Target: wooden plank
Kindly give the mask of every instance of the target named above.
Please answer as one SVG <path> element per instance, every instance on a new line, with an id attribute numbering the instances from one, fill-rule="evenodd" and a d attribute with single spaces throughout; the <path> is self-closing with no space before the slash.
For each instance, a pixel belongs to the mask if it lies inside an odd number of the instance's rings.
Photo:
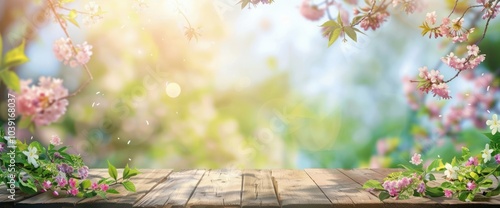
<path id="1" fill-rule="evenodd" d="M 243 170 L 243 180 L 242 203 L 242 207 L 245 208 L 270 207 L 280 207 L 277 198 L 273 184 L 272 178 L 270 170 Z"/>
<path id="2" fill-rule="evenodd" d="M 294 207 L 301 208 L 316 208 L 331 207 L 332 205 L 330 201 L 321 190 L 307 174 L 304 170 L 272 170 L 272 175 L 278 199 L 282 207 L 290 208 Z"/>
<path id="3" fill-rule="evenodd" d="M 76 207 L 81 207 L 85 208 L 92 207 L 121 208 L 133 207 L 133 204 L 140 199 L 152 189 L 156 185 L 161 182 L 170 174 L 172 170 L 162 169 L 147 169 L 145 170 L 140 170 L 141 173 L 138 175 L 133 177 L 131 180 L 136 186 L 136 192 L 129 192 L 120 184 L 113 185 L 113 186 L 109 188 L 115 188 L 120 194 L 112 194 L 108 195 L 108 199 L 103 199 L 97 196 L 95 197 L 85 199 L 77 203 Z"/>
<path id="4" fill-rule="evenodd" d="M 400 200 L 388 199 L 384 200 L 384 207 L 413 207 L 417 208 L 424 207 L 441 207 L 438 202 L 432 200 L 428 198 L 416 197 L 411 197 L 410 199 L 404 200 Z M 338 171 L 340 171 L 361 185 L 365 183 L 368 180 L 372 179 L 377 180 L 382 182 L 385 175 L 379 173 L 369 169 L 355 169 L 351 170 L 341 169 Z M 378 196 L 378 192 L 371 192 L 374 196 Z"/>
<path id="5" fill-rule="evenodd" d="M 191 198 L 188 202 L 187 207 L 240 207 L 241 203 L 242 175 L 240 170 L 211 170 L 207 171 L 201 180 Z"/>
<path id="6" fill-rule="evenodd" d="M 366 207 L 383 207 L 383 203 L 376 197 L 362 189 L 362 186 L 336 169 L 305 169 L 306 172 L 326 195 L 335 207 L 353 207 L 357 206 Z"/>
<path id="7" fill-rule="evenodd" d="M 20 202 L 15 205 L 16 208 L 18 207 L 23 208 L 23 207 L 30 208 L 49 208 L 72 207 L 79 201 L 83 199 L 76 197 L 54 197 L 51 192 L 46 192 L 24 200 Z M 109 177 L 107 169 L 91 169 L 89 172 L 89 179 L 94 180 L 98 180 L 102 178 Z M 123 170 L 119 170 L 120 173 Z"/>
<path id="8" fill-rule="evenodd" d="M 153 189 L 146 194 L 141 200 L 134 204 L 134 207 L 150 208 L 171 207 L 177 208 L 184 207 L 189 199 L 190 198 L 205 172 L 205 170 L 186 170 L 182 171 L 177 171 L 170 174 L 167 179 L 159 184 Z"/>

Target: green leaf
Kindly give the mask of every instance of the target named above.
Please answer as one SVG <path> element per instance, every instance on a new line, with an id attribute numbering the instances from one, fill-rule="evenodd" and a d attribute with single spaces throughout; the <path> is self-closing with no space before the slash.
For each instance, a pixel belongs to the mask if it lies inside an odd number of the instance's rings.
<path id="1" fill-rule="evenodd" d="M 364 183 L 362 188 L 364 189 L 368 189 L 372 188 L 380 190 L 383 190 L 384 189 L 379 181 L 375 180 L 369 180 Z"/>
<path id="2" fill-rule="evenodd" d="M 96 194 L 102 198 L 105 199 L 107 199 L 106 194 L 106 192 L 101 191 L 97 191 Z"/>
<path id="3" fill-rule="evenodd" d="M 438 187 L 427 187 L 426 190 L 426 195 L 428 195 L 432 197 L 439 197 L 444 196 L 444 192 L 442 188 Z"/>
<path id="4" fill-rule="evenodd" d="M 470 172 L 469 174 L 476 182 L 479 178 L 479 176 L 474 172 Z"/>
<path id="5" fill-rule="evenodd" d="M 0 62 L 1 64 L 3 53 L 3 39 L 0 33 Z"/>
<path id="6" fill-rule="evenodd" d="M 91 181 L 87 179 L 85 180 L 83 180 L 80 184 L 80 185 L 83 189 L 87 189 L 87 188 L 91 187 Z"/>
<path id="7" fill-rule="evenodd" d="M 462 158 L 463 160 L 467 160 L 470 156 L 470 150 L 466 147 L 462 147 Z"/>
<path id="8" fill-rule="evenodd" d="M 491 132 L 488 132 L 483 134 L 484 135 L 493 142 L 496 143 L 500 143 L 500 134 L 498 133 L 494 134 L 496 135 L 491 134 Z"/>
<path id="9" fill-rule="evenodd" d="M 447 181 L 445 183 L 444 181 L 441 185 L 442 188 L 451 189 L 454 187 L 452 183 Z"/>
<path id="10" fill-rule="evenodd" d="M 76 16 L 77 18 L 78 14 L 76 10 L 72 9 L 69 13 L 67 17 L 67 20 L 71 22 L 74 25 L 79 28 L 80 27 L 77 21 L 76 20 Z"/>
<path id="11" fill-rule="evenodd" d="M 467 197 L 468 199 L 469 192 L 465 191 L 466 192 L 461 192 L 458 197 L 460 201 L 461 200 L 462 201 L 466 201 Z"/>
<path id="12" fill-rule="evenodd" d="M 138 171 L 135 167 L 134 169 L 130 169 L 130 170 L 126 178 L 123 179 L 128 179 L 139 174 L 140 174 L 139 169 Z"/>
<path id="13" fill-rule="evenodd" d="M 382 191 L 381 193 L 380 191 L 379 198 L 381 201 L 382 201 L 386 199 L 390 198 L 390 196 L 388 192 L 386 191 Z"/>
<path id="14" fill-rule="evenodd" d="M 37 193 L 37 189 L 36 186 L 31 179 L 29 179 L 25 182 L 22 180 L 18 180 L 21 191 L 27 194 L 33 194 Z M 21 176 L 18 177 L 21 178 Z"/>
<path id="15" fill-rule="evenodd" d="M 479 185 L 480 187 L 489 188 L 493 183 L 494 182 L 490 179 L 484 179 Z"/>
<path id="16" fill-rule="evenodd" d="M 20 45 L 15 48 L 14 48 L 6 53 L 4 59 L 3 57 L 2 69 L 7 69 L 10 67 L 20 65 L 28 61 L 29 60 L 26 56 L 24 52 L 25 45 L 25 41 L 23 40 Z"/>
<path id="17" fill-rule="evenodd" d="M 124 181 L 122 184 L 126 190 L 130 191 L 131 192 L 135 192 L 136 190 L 135 185 L 130 181 Z"/>
<path id="18" fill-rule="evenodd" d="M 436 179 L 434 175 L 434 174 L 428 173 L 430 174 L 427 174 L 429 182 L 430 181 L 435 181 Z"/>
<path id="19" fill-rule="evenodd" d="M 115 189 L 109 189 L 105 192 L 107 193 L 114 194 L 119 194 L 119 192 Z"/>
<path id="20" fill-rule="evenodd" d="M 7 87 L 17 92 L 21 91 L 20 90 L 20 80 L 16 73 L 12 72 L 14 71 L 7 70 L 4 70 L 0 71 L 0 77 Z"/>
<path id="21" fill-rule="evenodd" d="M 427 172 L 436 171 L 438 171 L 444 168 L 444 163 L 443 165 L 442 159 L 437 159 L 433 161 L 427 168 Z"/>
<path id="22" fill-rule="evenodd" d="M 340 12 L 339 11 L 337 18 L 337 22 L 342 28 L 343 26 L 343 22 L 341 18 Z"/>
<path id="23" fill-rule="evenodd" d="M 129 174 L 130 169 L 127 163 L 124 169 L 122 178 L 125 179 L 127 179 Z"/>
<path id="24" fill-rule="evenodd" d="M 338 24 L 338 23 L 332 20 L 328 20 L 328 21 L 322 24 L 321 27 L 329 27 L 334 29 L 342 27 Z"/>
<path id="25" fill-rule="evenodd" d="M 328 47 L 332 45 L 338 38 L 341 32 L 341 28 L 338 28 L 334 30 L 330 35 L 329 40 Z"/>
<path id="26" fill-rule="evenodd" d="M 344 31 L 353 41 L 357 42 L 357 35 L 353 28 L 349 26 L 345 26 L 347 27 L 344 27 Z"/>
<path id="27" fill-rule="evenodd" d="M 108 172 L 111 178 L 112 177 L 116 182 L 117 180 L 117 176 L 118 176 L 116 168 L 108 161 Z"/>
<path id="28" fill-rule="evenodd" d="M 458 162 L 457 163 L 456 157 L 453 157 L 452 161 L 451 162 L 452 167 L 453 166 L 457 166 Z"/>
<path id="29" fill-rule="evenodd" d="M 241 9 L 244 9 L 250 2 L 250 0 L 242 0 L 238 3 L 241 3 Z"/>

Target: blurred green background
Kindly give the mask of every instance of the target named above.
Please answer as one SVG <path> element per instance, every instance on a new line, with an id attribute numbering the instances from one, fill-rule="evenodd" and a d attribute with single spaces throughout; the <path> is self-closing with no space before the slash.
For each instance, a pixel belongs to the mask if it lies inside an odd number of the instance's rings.
<path id="1" fill-rule="evenodd" d="M 356 43 L 337 43 L 327 49 L 327 40 L 321 36 L 321 22 L 311 22 L 302 17 L 298 10 L 301 0 L 277 0 L 273 5 L 261 5 L 256 8 L 240 10 L 236 1 L 227 0 L 145 1 L 148 5 L 139 9 L 133 0 L 96 0 L 105 12 L 103 20 L 92 26 L 68 27 L 71 36 L 77 43 L 88 41 L 94 48 L 89 67 L 95 79 L 78 96 L 71 98 L 67 113 L 57 123 L 36 128 L 32 138 L 47 144 L 52 135 L 59 135 L 74 153 L 80 153 L 89 167 L 106 167 L 106 159 L 120 167 L 128 163 L 139 168 L 225 168 L 394 167 L 399 163 L 407 163 L 412 152 L 423 152 L 425 161 L 439 157 L 450 159 L 464 144 L 474 151 L 482 149 L 487 139 L 479 135 L 486 130 L 463 121 L 461 130 L 453 134 L 439 135 L 432 126 L 440 125 L 429 120 L 425 105 L 416 110 L 411 108 L 406 101 L 402 79 L 406 76 L 415 77 L 420 66 L 434 66 L 447 51 L 447 46 L 440 41 L 421 36 L 418 27 L 425 18 L 425 12 L 410 15 L 396 14 L 376 32 L 369 32 Z M 62 78 L 66 87 L 72 92 L 87 78 L 82 69 L 68 67 L 57 61 L 52 52 L 52 43 L 65 34 L 52 20 L 44 17 L 44 8 L 39 2 L 28 0 L 11 1 L 0 0 L 0 29 L 4 39 L 4 50 L 14 47 L 23 37 L 28 39 L 26 52 L 31 61 L 15 70 L 21 78 L 37 80 L 40 75 Z M 487 53 L 487 62 L 477 69 L 476 74 L 497 72 L 500 58 L 494 52 L 499 46 L 499 21 L 492 21 L 489 34 L 482 50 Z M 451 84 L 453 98 L 466 93 L 470 81 L 458 79 Z M 193 27 L 198 28 L 201 36 L 190 41 L 184 35 L 184 29 L 188 24 L 178 10 L 184 13 Z M 424 102 L 438 102 L 446 106 L 457 104 L 457 99 L 442 101 L 429 95 Z M 29 131 L 19 129 L 18 138 L 29 140 L 32 135 Z M 431 10 L 446 11 L 446 6 L 441 3 L 430 4 Z M 71 7 L 82 8 L 88 0 L 71 2 Z M 442 72 L 447 77 L 453 76 L 453 70 L 442 66 Z M 2 109 L 5 109 L 6 87 L 2 86 Z M 0 112 L 3 123 L 6 118 L 6 109 Z M 176 85 L 180 86 L 180 94 L 175 97 Z M 498 112 L 497 104 L 490 112 Z M 174 95 L 167 93 L 167 88 L 174 91 Z"/>

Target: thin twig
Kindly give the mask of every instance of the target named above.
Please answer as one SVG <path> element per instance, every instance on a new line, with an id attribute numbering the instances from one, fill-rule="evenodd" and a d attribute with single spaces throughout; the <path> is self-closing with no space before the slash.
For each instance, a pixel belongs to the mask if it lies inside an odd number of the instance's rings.
<path id="1" fill-rule="evenodd" d="M 453 13 L 454 13 L 456 8 L 458 4 L 458 1 L 460 0 L 456 0 L 453 8 L 451 12 L 448 16 L 449 19 Z"/>
<path id="2" fill-rule="evenodd" d="M 325 0 L 324 2 L 327 6 L 325 9 L 328 17 L 330 20 L 334 20 L 333 19 L 329 10 L 329 5 L 328 7 L 329 3 L 328 0 Z M 334 1 L 335 0 L 332 0 L 332 4 Z"/>

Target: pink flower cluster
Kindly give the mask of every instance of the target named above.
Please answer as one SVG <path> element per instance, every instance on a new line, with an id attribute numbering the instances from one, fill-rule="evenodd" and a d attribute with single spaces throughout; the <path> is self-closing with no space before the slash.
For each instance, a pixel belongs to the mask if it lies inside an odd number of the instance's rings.
<path id="1" fill-rule="evenodd" d="M 399 6 L 397 5 L 402 5 L 403 8 L 406 13 L 409 14 L 416 12 L 414 11 L 419 11 L 422 9 L 423 5 L 421 0 L 393 0 L 392 2 L 394 7 Z"/>
<path id="2" fill-rule="evenodd" d="M 399 180 L 389 181 L 385 181 L 382 185 L 385 190 L 387 190 L 392 197 L 397 197 L 401 191 L 405 189 L 411 184 L 413 179 L 412 178 L 404 177 Z"/>
<path id="3" fill-rule="evenodd" d="M 381 10 L 377 12 L 373 13 L 371 13 L 371 7 L 367 7 L 362 9 L 366 16 L 362 19 L 360 23 L 360 27 L 364 29 L 366 31 L 370 29 L 375 30 L 379 28 L 383 22 L 385 22 L 390 15 L 389 14 L 386 10 Z M 354 15 L 357 15 L 361 13 L 358 9 L 354 9 Z"/>
<path id="4" fill-rule="evenodd" d="M 17 104 L 17 109 L 20 114 L 24 116 L 31 117 L 32 121 L 37 125 L 47 125 L 57 120 L 66 112 L 66 108 L 68 104 L 68 100 L 63 98 L 68 95 L 68 90 L 63 87 L 61 79 L 55 79 L 48 77 L 40 77 L 39 80 L 38 86 L 30 86 L 32 80 L 21 80 L 21 91 L 16 97 L 18 105 Z"/>
<path id="5" fill-rule="evenodd" d="M 303 0 L 302 4 L 300 6 L 300 12 L 305 18 L 309 20 L 314 21 L 318 20 L 323 17 L 325 13 L 325 9 L 321 9 L 316 6 L 317 5 L 312 5 L 310 2 L 310 0 Z"/>
<path id="6" fill-rule="evenodd" d="M 484 8 L 483 11 L 485 11 L 485 12 L 482 17 L 483 19 L 487 19 L 491 18 L 491 19 L 495 18 L 498 13 L 500 9 L 500 5 L 498 4 L 495 5 L 489 2 L 491 1 L 488 0 L 476 0 L 476 2 L 482 4 Z"/>
<path id="7" fill-rule="evenodd" d="M 448 56 L 442 58 L 441 60 L 446 64 L 451 67 L 458 70 L 471 70 L 476 68 L 479 64 L 485 60 L 485 54 L 483 54 L 479 55 L 479 50 L 478 46 L 474 45 L 470 45 L 466 47 L 468 51 L 468 56 L 465 58 L 461 58 L 457 57 L 452 51 Z"/>
<path id="8" fill-rule="evenodd" d="M 459 42 L 463 42 L 468 41 L 469 35 L 474 32 L 474 28 L 467 29 L 463 27 L 464 22 L 464 18 L 457 18 L 452 20 L 446 17 L 442 19 L 441 24 L 436 27 L 431 28 L 431 37 L 433 32 L 435 38 L 440 37 L 446 37 L 451 39 L 454 43 Z M 426 23 L 431 26 L 436 24 L 437 20 L 436 11 L 427 13 L 426 18 Z"/>
<path id="9" fill-rule="evenodd" d="M 57 59 L 65 64 L 70 66 L 74 68 L 80 65 L 85 65 L 89 61 L 92 54 L 91 48 L 93 47 L 85 42 L 81 44 L 77 44 L 76 46 L 73 46 L 72 41 L 68 38 L 60 38 L 54 42 L 53 50 Z"/>
<path id="10" fill-rule="evenodd" d="M 448 99 L 452 97 L 449 94 L 448 85 L 443 81 L 444 76 L 440 74 L 441 73 L 437 70 L 432 70 L 429 72 L 427 67 L 426 66 L 419 68 L 419 77 L 421 78 L 420 85 L 419 89 L 424 92 L 428 93 L 430 92 L 434 93 L 434 96 L 438 95 L 439 96 L 445 99 Z"/>

